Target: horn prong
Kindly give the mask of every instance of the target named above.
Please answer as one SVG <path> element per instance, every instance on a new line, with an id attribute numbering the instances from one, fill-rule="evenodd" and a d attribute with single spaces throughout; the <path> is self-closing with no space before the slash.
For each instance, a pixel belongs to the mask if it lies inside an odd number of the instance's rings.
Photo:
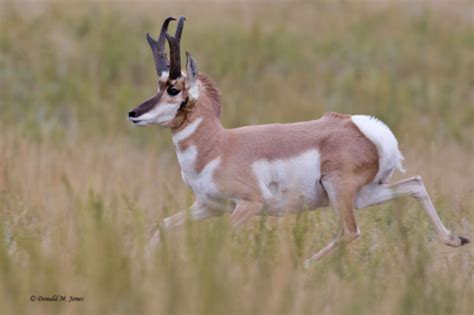
<path id="1" fill-rule="evenodd" d="M 147 40 L 152 50 L 153 55 L 155 63 L 156 71 L 159 77 L 161 77 L 163 73 L 168 71 L 169 67 L 169 62 L 165 50 L 164 46 L 166 37 L 165 36 L 170 22 L 177 19 L 171 17 L 167 17 L 164 21 L 161 28 L 160 34 L 157 40 L 154 40 L 147 32 Z"/>
<path id="2" fill-rule="evenodd" d="M 162 25 L 162 26 L 159 37 L 158 36 L 158 41 L 163 47 L 164 45 L 165 37 L 164 33 L 166 33 L 168 29 L 169 23 L 176 20 L 174 17 L 170 17 L 166 18 Z"/>
<path id="3" fill-rule="evenodd" d="M 170 50 L 170 69 L 169 78 L 173 80 L 176 79 L 181 76 L 180 54 L 180 48 L 178 43 L 175 38 L 166 33 L 166 37 L 168 41 Z"/>
<path id="4" fill-rule="evenodd" d="M 175 36 L 174 36 L 178 42 L 179 44 L 180 42 L 182 33 L 184 24 L 184 21 L 187 19 L 183 16 L 182 15 L 179 19 L 177 27 L 176 26 Z"/>
<path id="5" fill-rule="evenodd" d="M 167 31 L 165 34 L 166 38 L 169 44 L 170 50 L 170 67 L 169 78 L 173 80 L 179 78 L 181 74 L 180 42 L 184 24 L 185 18 L 183 15 L 179 19 L 177 27 L 175 33 L 174 37 L 169 35 Z"/>

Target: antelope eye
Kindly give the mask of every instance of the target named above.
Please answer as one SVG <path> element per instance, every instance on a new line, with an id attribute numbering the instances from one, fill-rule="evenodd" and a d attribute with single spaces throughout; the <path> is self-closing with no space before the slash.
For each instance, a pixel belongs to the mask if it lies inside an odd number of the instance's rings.
<path id="1" fill-rule="evenodd" d="M 167 93 L 171 96 L 175 96 L 180 93 L 180 90 L 177 89 L 173 87 L 170 87 L 167 89 Z"/>

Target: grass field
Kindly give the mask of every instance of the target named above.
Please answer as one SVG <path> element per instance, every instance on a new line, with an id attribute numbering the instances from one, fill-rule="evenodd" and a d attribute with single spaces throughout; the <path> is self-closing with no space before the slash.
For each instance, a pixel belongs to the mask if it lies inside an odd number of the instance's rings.
<path id="1" fill-rule="evenodd" d="M 303 260 L 327 244 L 337 231 L 337 217 L 328 209 L 284 218 L 258 217 L 238 231 L 231 229 L 227 216 L 169 231 L 154 256 L 144 260 L 143 249 L 156 222 L 187 207 L 193 202 L 193 194 L 182 182 L 169 131 L 158 127 L 132 128 L 126 120 L 126 112 L 155 92 L 156 78 L 145 32 L 157 35 L 164 16 L 185 14 L 187 18 L 181 47 L 195 55 L 201 70 L 211 76 L 223 92 L 223 125 L 229 128 L 250 124 L 316 119 L 326 111 L 373 114 L 386 122 L 397 135 L 408 172 L 403 176 L 422 175 L 439 213 L 446 225 L 457 233 L 474 239 L 474 5 L 469 1 L 434 1 L 436 2 L 340 1 L 216 2 L 71 2 L 0 1 L 0 314 L 260 314 L 264 315 L 323 314 L 474 314 L 474 245 L 454 249 L 440 245 L 421 208 L 412 200 L 402 200 L 356 212 L 362 237 L 306 271 L 302 266 Z M 57 295 L 84 297 L 78 302 L 32 302 L 31 297 Z"/>

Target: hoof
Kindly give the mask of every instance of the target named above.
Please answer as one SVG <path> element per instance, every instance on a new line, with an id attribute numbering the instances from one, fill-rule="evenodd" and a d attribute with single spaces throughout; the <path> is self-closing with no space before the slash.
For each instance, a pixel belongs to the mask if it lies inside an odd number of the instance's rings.
<path id="1" fill-rule="evenodd" d="M 459 236 L 459 238 L 461 242 L 461 246 L 467 244 L 471 242 L 470 240 L 461 236 Z"/>

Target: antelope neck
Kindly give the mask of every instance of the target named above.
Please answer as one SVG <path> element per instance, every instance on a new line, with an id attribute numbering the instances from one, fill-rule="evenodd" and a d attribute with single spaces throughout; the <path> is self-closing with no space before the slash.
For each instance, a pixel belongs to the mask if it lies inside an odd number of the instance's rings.
<path id="1" fill-rule="evenodd" d="M 172 138 L 177 150 L 181 150 L 186 148 L 191 145 L 195 145 L 202 150 L 206 147 L 214 147 L 222 132 L 223 128 L 219 120 L 213 117 L 197 116 L 190 121 L 185 123 L 179 130 L 172 130 Z"/>

